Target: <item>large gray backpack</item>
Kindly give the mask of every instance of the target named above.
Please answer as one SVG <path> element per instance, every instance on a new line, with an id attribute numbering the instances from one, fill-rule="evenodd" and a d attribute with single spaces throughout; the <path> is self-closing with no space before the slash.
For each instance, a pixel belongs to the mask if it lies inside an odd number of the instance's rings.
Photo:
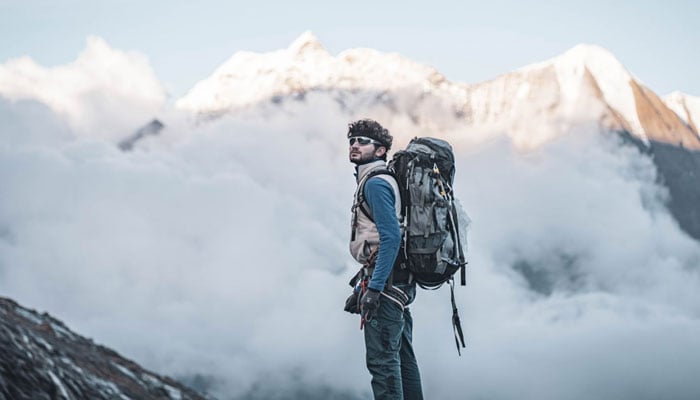
<path id="1" fill-rule="evenodd" d="M 401 193 L 404 234 L 402 247 L 405 264 L 418 284 L 425 289 L 434 289 L 451 280 L 456 272 L 461 269 L 461 284 L 465 285 L 465 267 L 466 263 L 460 231 L 460 225 L 452 187 L 455 173 L 453 149 L 447 141 L 428 137 L 412 139 L 406 149 L 396 153 L 388 165 L 388 170 L 396 179 Z"/>
<path id="2" fill-rule="evenodd" d="M 458 350 L 465 345 L 454 296 L 454 274 L 461 269 L 461 285 L 466 285 L 465 268 L 466 264 L 463 239 L 459 219 L 452 186 L 455 174 L 454 155 L 450 143 L 440 139 L 425 137 L 412 139 L 406 149 L 397 152 L 388 164 L 387 170 L 374 171 L 370 175 L 391 174 L 396 179 L 401 193 L 403 240 L 400 256 L 404 258 L 402 263 L 412 274 L 414 280 L 424 289 L 436 289 L 446 282 L 450 283 L 453 312 L 453 325 Z"/>

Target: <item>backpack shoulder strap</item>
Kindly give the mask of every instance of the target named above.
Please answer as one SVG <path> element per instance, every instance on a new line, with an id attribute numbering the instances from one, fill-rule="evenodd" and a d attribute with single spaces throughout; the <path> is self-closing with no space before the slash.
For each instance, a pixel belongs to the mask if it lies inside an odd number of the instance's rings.
<path id="1" fill-rule="evenodd" d="M 363 179 L 358 190 L 357 203 L 359 208 L 365 216 L 373 222 L 375 222 L 373 218 L 372 213 L 367 204 L 366 199 L 364 193 L 365 186 L 367 182 L 370 179 L 376 176 L 383 175 L 387 175 L 392 177 L 396 180 L 395 174 L 389 170 L 385 168 L 381 168 L 372 171 Z"/>

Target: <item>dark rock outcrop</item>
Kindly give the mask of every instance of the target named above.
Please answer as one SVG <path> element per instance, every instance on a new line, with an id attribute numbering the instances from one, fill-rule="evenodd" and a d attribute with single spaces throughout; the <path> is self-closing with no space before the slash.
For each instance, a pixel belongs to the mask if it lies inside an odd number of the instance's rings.
<path id="1" fill-rule="evenodd" d="M 113 351 L 73 332 L 60 321 L 45 313 L 41 314 L 21 306 L 12 300 L 0 297 L 0 400 L 115 399 L 147 399 L 198 400 L 207 398 L 169 378 L 160 376 L 144 369 L 134 362 L 126 359 Z"/>
<path id="2" fill-rule="evenodd" d="M 159 134 L 164 127 L 163 123 L 157 119 L 154 119 L 139 129 L 131 136 L 123 140 L 118 144 L 119 148 L 123 151 L 132 151 L 136 143 L 148 136 L 155 136 Z"/>

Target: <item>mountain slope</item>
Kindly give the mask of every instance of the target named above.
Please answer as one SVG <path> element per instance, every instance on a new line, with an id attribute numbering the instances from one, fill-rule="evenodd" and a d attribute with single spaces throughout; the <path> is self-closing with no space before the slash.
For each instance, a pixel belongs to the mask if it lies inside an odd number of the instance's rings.
<path id="1" fill-rule="evenodd" d="M 611 53 L 597 46 L 579 45 L 559 56 L 547 61 L 531 65 L 484 83 L 469 87 L 469 102 L 465 105 L 466 113 L 474 116 L 470 123 L 479 126 L 501 123 L 503 128 L 515 133 L 516 139 L 531 147 L 540 145 L 549 139 L 565 133 L 574 126 L 587 123 L 596 123 L 605 131 L 626 131 L 648 144 L 652 140 L 700 150 L 700 143 L 695 132 L 687 126 L 662 102 L 660 98 L 631 75 Z M 537 138 L 521 137 L 533 131 L 542 136 Z"/>
<path id="2" fill-rule="evenodd" d="M 114 351 L 99 345 L 71 331 L 60 321 L 45 313 L 41 314 L 21 306 L 9 299 L 0 297 L 0 384 L 0 400 L 81 399 L 149 399 L 196 400 L 205 398 L 194 391 L 171 379 L 157 375 L 122 357 Z"/>
<path id="3" fill-rule="evenodd" d="M 700 133 L 698 129 L 700 126 L 700 97 L 691 96 L 681 92 L 676 91 L 668 95 L 663 98 L 664 103 L 680 117 L 689 127 L 691 129 L 697 133 Z"/>

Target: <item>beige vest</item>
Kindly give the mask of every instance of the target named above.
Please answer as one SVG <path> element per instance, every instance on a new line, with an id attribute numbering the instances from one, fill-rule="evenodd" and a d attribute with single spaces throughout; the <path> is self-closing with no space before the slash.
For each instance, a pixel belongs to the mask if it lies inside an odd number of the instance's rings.
<path id="1" fill-rule="evenodd" d="M 386 168 L 386 163 L 382 160 L 376 161 L 359 166 L 357 175 L 358 187 L 355 193 L 352 211 L 351 230 L 350 252 L 354 259 L 360 263 L 365 264 L 369 256 L 378 248 L 379 242 L 379 234 L 375 224 L 364 212 L 360 210 L 359 197 L 359 191 L 372 171 Z M 401 202 L 399 190 L 397 183 L 393 177 L 389 175 L 383 174 L 376 177 L 386 180 L 390 184 L 394 191 L 395 197 L 395 207 L 397 218 L 401 223 Z M 368 208 L 368 204 L 364 205 Z"/>

